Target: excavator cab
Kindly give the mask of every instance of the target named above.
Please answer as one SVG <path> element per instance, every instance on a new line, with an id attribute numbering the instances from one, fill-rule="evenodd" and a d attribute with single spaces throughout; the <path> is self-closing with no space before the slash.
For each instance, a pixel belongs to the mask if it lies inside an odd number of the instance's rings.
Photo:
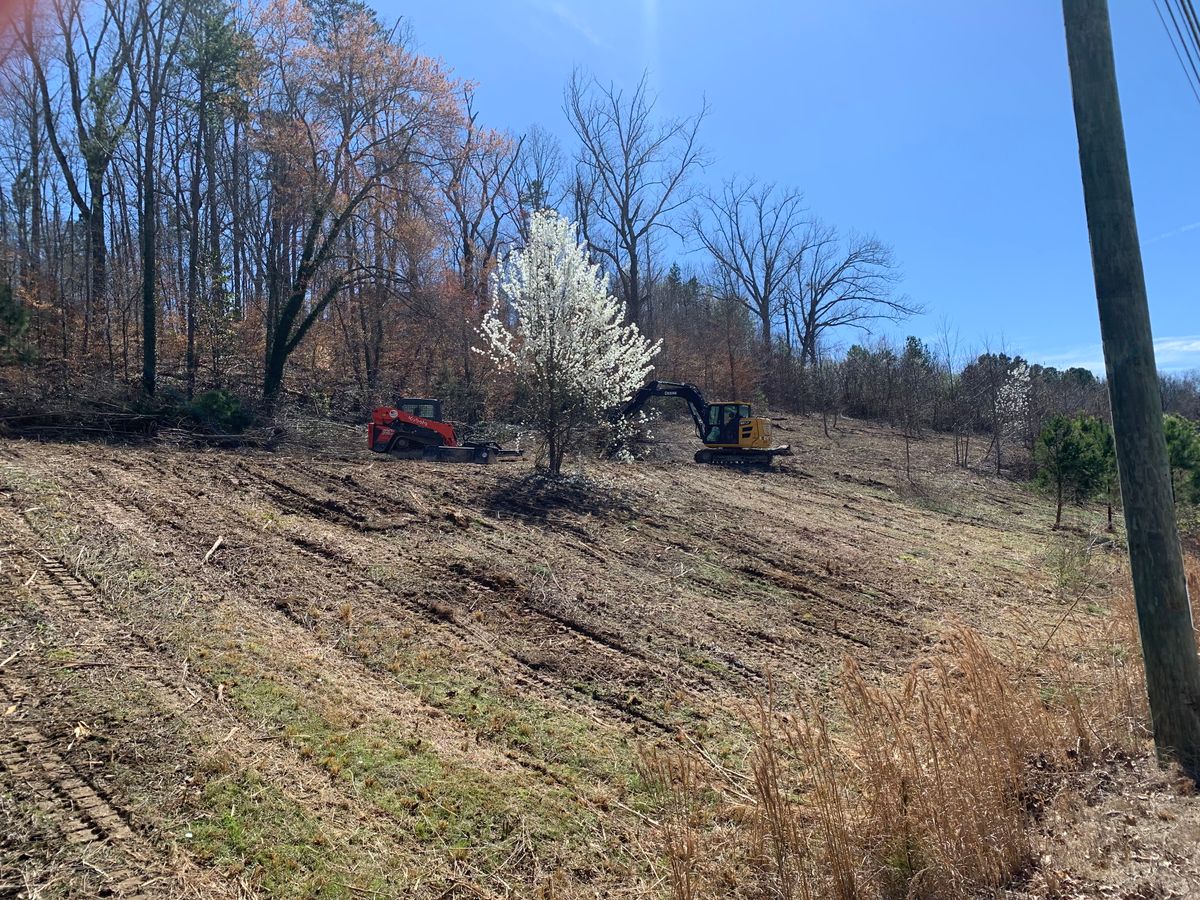
<path id="1" fill-rule="evenodd" d="M 709 405 L 706 414 L 706 425 L 702 440 L 706 446 L 712 449 L 764 450 L 773 447 L 770 419 L 753 416 L 750 404 L 737 402 L 718 402 Z"/>
<path id="2" fill-rule="evenodd" d="M 749 404 L 729 402 L 717 402 L 709 405 L 705 419 L 705 430 L 702 439 L 705 444 L 717 446 L 740 446 L 741 424 L 751 419 L 751 408 Z"/>

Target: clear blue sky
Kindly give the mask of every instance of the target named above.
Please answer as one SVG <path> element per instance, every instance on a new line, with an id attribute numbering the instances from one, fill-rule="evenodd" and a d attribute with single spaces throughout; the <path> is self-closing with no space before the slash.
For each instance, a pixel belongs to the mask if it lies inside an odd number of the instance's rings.
<path id="1" fill-rule="evenodd" d="M 714 162 L 700 177 L 715 184 L 734 173 L 801 187 L 813 212 L 844 228 L 874 233 L 894 246 L 905 273 L 904 290 L 928 312 L 899 330 L 932 338 L 944 317 L 953 324 L 966 348 L 1001 347 L 1055 365 L 1102 367 L 1059 3 L 1049 0 L 895 2 L 891 0 L 745 0 L 446 0 L 409 4 L 375 0 L 384 18 L 407 17 L 422 51 L 441 58 L 460 77 L 477 81 L 479 107 L 488 124 L 520 133 L 535 122 L 561 136 L 570 150 L 570 135 L 561 111 L 563 85 L 576 64 L 602 78 L 629 86 L 648 68 L 664 114 L 691 114 L 705 97 L 712 108 L 701 136 Z M 1200 105 L 1191 93 L 1150 0 L 1111 0 L 1118 69 L 1154 327 L 1163 369 L 1200 368 Z"/>

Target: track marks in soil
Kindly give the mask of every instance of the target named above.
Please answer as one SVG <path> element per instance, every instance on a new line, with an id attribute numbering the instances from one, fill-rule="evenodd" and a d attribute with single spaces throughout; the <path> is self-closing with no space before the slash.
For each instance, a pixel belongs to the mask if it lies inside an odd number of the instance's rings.
<path id="1" fill-rule="evenodd" d="M 115 851 L 121 867 L 108 866 L 103 871 L 105 891 L 111 896 L 149 900 L 155 895 L 145 890 L 147 875 L 162 867 L 157 853 L 134 828 L 128 813 L 84 772 L 75 767 L 55 750 L 56 744 L 34 727 L 18 720 L 6 725 L 0 733 L 0 771 L 4 772 L 14 791 L 37 810 L 40 826 L 48 827 L 70 845 L 108 844 Z M 20 707 L 25 698 L 23 687 L 13 678 L 1 678 L 0 695 L 5 704 Z M 6 888 L 0 880 L 0 893 Z"/>
<path id="2" fill-rule="evenodd" d="M 930 583 L 961 567 L 1000 585 L 996 572 L 1021 560 L 1021 547 L 1009 555 L 997 523 L 952 521 L 866 471 L 846 482 L 826 470 L 858 472 L 852 463 L 811 458 L 803 477 L 744 475 L 692 466 L 597 467 L 595 483 L 612 485 L 618 504 L 554 503 L 548 511 L 521 467 L 471 468 L 376 460 L 364 454 L 337 459 L 298 455 L 0 444 L 31 480 L 18 506 L 34 504 L 35 480 L 58 489 L 64 525 L 36 515 L 43 532 L 87 550 L 85 564 L 117 546 L 116 562 L 171 598 L 169 611 L 122 591 L 97 616 L 82 596 L 40 600 L 59 617 L 78 608 L 70 628 L 96 617 L 86 650 L 98 654 L 106 641 L 135 661 L 161 706 L 217 741 L 237 726 L 230 753 L 240 762 L 269 753 L 279 762 L 264 776 L 309 809 L 331 810 L 348 832 L 370 833 L 380 854 L 395 852 L 394 834 L 371 830 L 388 814 L 300 753 L 324 753 L 303 734 L 309 711 L 357 738 L 395 733 L 372 725 L 395 720 L 428 740 L 451 772 L 471 768 L 525 778 L 531 792 L 610 790 L 629 774 L 579 763 L 570 751 L 576 743 L 616 755 L 694 720 L 710 728 L 714 743 L 730 739 L 731 710 L 764 691 L 768 673 L 782 682 L 818 686 L 848 653 L 870 670 L 903 666 L 931 619 L 957 608 L 961 583 L 971 615 L 992 597 L 964 577 Z M 172 615 L 193 631 L 211 626 L 246 684 L 225 683 L 224 702 L 214 696 L 225 659 L 207 665 L 194 656 L 191 680 L 178 671 L 188 652 Z M 257 684 L 312 707 L 289 719 L 263 701 L 249 714 L 245 693 Z M 630 825 L 615 820 L 610 811 L 599 817 L 611 835 Z M 982 547 L 969 561 L 940 551 Z M 206 564 L 201 559 L 219 535 L 225 543 Z M 145 642 L 130 632 L 134 624 L 155 638 Z"/>
<path id="3" fill-rule="evenodd" d="M 173 869 L 151 827 L 140 822 L 93 774 L 59 751 L 68 737 L 55 737 L 24 717 L 32 697 L 40 696 L 29 677 L 23 678 L 14 670 L 0 676 L 0 692 L 9 711 L 0 727 L 0 764 L 15 794 L 37 811 L 40 825 L 57 833 L 82 854 L 92 845 L 103 845 L 108 853 L 103 869 L 91 866 L 102 879 L 101 889 L 110 896 L 134 898 L 161 896 L 162 884 L 151 890 L 147 882 L 169 882 Z M 57 560 L 36 552 L 34 575 L 26 582 L 38 607 L 45 607 L 54 621 L 75 626 L 75 633 L 87 633 L 90 646 L 95 645 L 121 659 L 121 665 L 165 697 L 177 691 L 156 674 L 157 662 L 147 646 L 110 620 L 92 586 Z M 23 529 L 17 517 L 5 510 L 0 518 L 15 538 Z M 212 896 L 232 895 L 210 879 L 205 880 Z M 183 711 L 182 703 L 174 703 L 176 710 Z"/>
<path id="4" fill-rule="evenodd" d="M 113 616 L 99 590 L 58 560 L 34 551 L 35 575 L 27 581 L 35 603 L 60 635 L 86 637 L 86 648 L 102 656 L 67 664 L 122 671 L 152 693 L 154 703 L 175 723 L 171 727 L 188 727 L 188 757 L 219 753 L 231 761 L 232 773 L 258 771 L 297 808 L 310 808 L 314 820 L 338 821 L 342 832 L 369 838 L 387 855 L 403 855 L 390 836 L 404 829 L 390 812 L 365 803 L 355 787 L 299 755 L 291 744 L 263 731 L 244 716 L 231 716 L 234 707 L 198 675 L 168 676 L 182 671 L 164 643 L 151 643 Z M 86 770 L 52 748 L 69 743 L 70 733 L 51 741 L 36 725 L 21 720 L 25 699 L 45 694 L 36 673 L 28 673 L 23 681 L 15 672 L 0 679 L 0 691 L 17 710 L 0 725 L 0 774 L 10 774 L 23 801 L 40 811 L 42 824 L 63 837 L 77 855 L 93 845 L 105 847 L 102 889 L 115 897 L 161 897 L 170 883 L 172 896 L 192 890 L 207 898 L 244 895 L 191 866 L 187 889 L 175 884 L 173 867 L 162 848 L 171 842 L 151 822 L 136 816 Z M 423 740 L 437 742 L 440 725 L 409 710 L 400 711 L 396 719 L 413 725 L 424 721 Z M 487 772 L 521 771 L 521 760 L 496 753 Z M 145 895 L 132 889 L 153 876 L 163 883 Z M 0 521 L 20 531 L 18 517 L 0 507 Z M 371 674 L 364 673 L 356 700 L 362 704 L 362 691 L 371 692 Z M 552 781 L 555 776 L 535 764 L 527 768 Z M 445 877 L 437 864 L 429 865 L 429 876 Z M 463 733 L 457 732 L 445 740 L 466 744 Z"/>

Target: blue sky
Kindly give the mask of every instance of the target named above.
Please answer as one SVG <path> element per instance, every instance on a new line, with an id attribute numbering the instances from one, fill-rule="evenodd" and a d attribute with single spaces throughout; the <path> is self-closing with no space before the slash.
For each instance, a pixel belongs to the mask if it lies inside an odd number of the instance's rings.
<path id="1" fill-rule="evenodd" d="M 845 229 L 873 233 L 893 245 L 905 271 L 904 290 L 928 312 L 898 330 L 932 338 L 946 319 L 957 331 L 964 349 L 1002 348 L 1057 365 L 1102 366 L 1059 3 L 1048 0 L 1008 0 L 1002 3 L 874 0 L 729 2 L 725 0 L 448 0 L 407 4 L 376 0 L 384 18 L 407 17 L 422 51 L 441 58 L 461 77 L 478 82 L 478 107 L 489 124 L 519 133 L 536 122 L 571 143 L 561 108 L 563 86 L 576 64 L 604 79 L 630 86 L 648 68 L 664 115 L 690 114 L 706 99 L 712 108 L 701 135 L 714 163 L 699 177 L 714 184 L 734 173 L 801 187 L 813 212 Z M 1200 255 L 1200 113 L 1150 0 L 1110 0 L 1118 69 L 1153 322 L 1163 370 L 1200 368 L 1200 324 L 1196 267 Z"/>

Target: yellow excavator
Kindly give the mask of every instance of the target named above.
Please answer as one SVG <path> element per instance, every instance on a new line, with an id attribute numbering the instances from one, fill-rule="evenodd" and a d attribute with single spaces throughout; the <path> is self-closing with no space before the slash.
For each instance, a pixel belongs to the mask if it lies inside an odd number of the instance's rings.
<path id="1" fill-rule="evenodd" d="M 654 397 L 679 397 L 687 402 L 698 436 L 705 446 L 695 453 L 695 461 L 700 463 L 742 467 L 768 468 L 776 456 L 791 456 L 791 446 L 774 444 L 770 419 L 752 416 L 751 404 L 738 401 L 708 403 L 699 388 L 692 384 L 667 381 L 653 381 L 641 387 L 620 413 L 621 418 L 636 414 L 648 400 Z"/>

